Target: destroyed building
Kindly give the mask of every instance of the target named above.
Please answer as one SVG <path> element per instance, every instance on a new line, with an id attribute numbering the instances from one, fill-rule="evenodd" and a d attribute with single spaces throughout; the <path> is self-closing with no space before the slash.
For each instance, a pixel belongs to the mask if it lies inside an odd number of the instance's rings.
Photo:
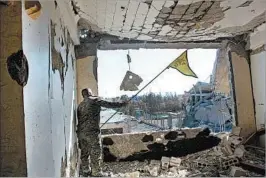
<path id="1" fill-rule="evenodd" d="M 266 29 L 265 20 L 266 0 L 145 0 L 62 0 L 46 1 L 36 0 L 6 1 L 0 0 L 0 6 L 1 105 L 0 140 L 0 168 L 0 176 L 25 177 L 40 177 L 78 176 L 79 160 L 78 140 L 75 132 L 77 123 L 76 116 L 77 105 L 82 101 L 81 90 L 89 87 L 94 94 L 98 95 L 97 58 L 97 50 L 136 49 L 193 49 L 198 48 L 218 50 L 214 81 L 214 90 L 232 98 L 232 122 L 234 126 L 230 135 L 212 134 L 208 129 L 188 129 L 175 131 L 157 131 L 153 133 L 136 133 L 103 135 L 103 151 L 105 162 L 103 169 L 108 176 L 174 176 L 265 176 L 265 87 Z"/>
<path id="2" fill-rule="evenodd" d="M 233 107 L 232 102 L 233 104 L 232 96 L 228 93 L 222 93 L 217 89 L 216 84 L 214 79 L 220 77 L 218 72 L 216 73 L 217 66 L 217 62 L 219 58 L 216 58 L 216 61 L 214 65 L 214 70 L 211 76 L 209 83 L 205 82 L 197 82 L 186 94 L 188 97 L 187 101 L 185 104 L 185 110 L 187 116 L 184 121 L 184 125 L 190 127 L 194 127 L 207 125 L 210 128 L 215 132 L 231 131 L 233 124 L 233 112 L 232 114 Z M 227 86 L 229 88 L 227 81 L 223 87 L 225 88 Z M 219 70 L 219 65 L 218 68 Z"/>

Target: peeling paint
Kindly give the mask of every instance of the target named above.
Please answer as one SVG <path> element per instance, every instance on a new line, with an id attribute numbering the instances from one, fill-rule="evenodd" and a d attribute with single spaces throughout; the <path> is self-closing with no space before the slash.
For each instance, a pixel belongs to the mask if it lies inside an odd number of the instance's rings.
<path id="1" fill-rule="evenodd" d="M 57 70 L 58 70 L 60 77 L 61 83 L 61 87 L 64 92 L 64 69 L 65 65 L 61 55 L 55 48 L 55 42 L 54 44 L 55 34 L 55 25 L 53 24 L 51 24 L 51 40 L 52 38 L 51 42 L 52 58 L 52 69 L 55 74 L 56 69 Z"/>

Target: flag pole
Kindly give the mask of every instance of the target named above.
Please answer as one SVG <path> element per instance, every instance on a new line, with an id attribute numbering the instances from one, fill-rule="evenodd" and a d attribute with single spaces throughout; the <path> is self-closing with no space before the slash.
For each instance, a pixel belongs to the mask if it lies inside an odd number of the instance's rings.
<path id="1" fill-rule="evenodd" d="M 168 69 L 171 63 L 158 74 L 149 82 L 143 87 L 134 95 L 126 102 L 129 102 L 133 99 L 141 92 L 149 85 L 157 78 L 164 72 Z M 114 114 L 109 117 L 110 118 L 106 120 L 100 127 L 101 128 L 114 116 L 122 109 L 120 107 Z"/>
<path id="2" fill-rule="evenodd" d="M 186 49 L 178 58 L 173 61 L 165 68 L 158 74 L 149 82 L 141 89 L 126 102 L 129 102 L 133 99 L 141 92 L 149 85 L 157 78 L 167 69 L 169 68 L 172 63 L 180 57 L 183 53 L 187 51 Z M 101 128 L 114 116 L 122 109 L 120 107 L 114 114 L 109 117 L 110 118 L 106 120 L 100 127 Z"/>

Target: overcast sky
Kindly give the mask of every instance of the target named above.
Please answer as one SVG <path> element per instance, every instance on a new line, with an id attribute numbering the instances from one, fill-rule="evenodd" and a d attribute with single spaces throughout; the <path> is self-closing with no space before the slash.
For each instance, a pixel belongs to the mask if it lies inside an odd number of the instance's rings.
<path id="1" fill-rule="evenodd" d="M 212 71 L 216 55 L 216 49 L 192 49 L 188 51 L 188 58 L 190 66 L 199 78 L 197 79 L 183 75 L 175 69 L 168 69 L 144 90 L 139 94 L 141 95 L 150 92 L 159 92 L 163 93 L 170 92 L 175 92 L 178 94 L 182 94 L 187 91 L 198 81 L 202 81 L 209 82 L 209 77 Z M 98 59 L 98 78 L 99 96 L 104 97 L 114 97 L 126 94 L 130 96 L 134 95 L 138 91 L 131 92 L 120 91 L 120 85 L 128 69 L 127 56 L 128 50 L 123 50 L 103 51 L 99 50 L 97 53 Z M 141 49 L 139 50 L 130 50 L 129 52 L 132 60 L 131 65 L 131 71 L 140 76 L 143 80 L 139 87 L 139 89 L 149 82 L 151 80 L 161 71 L 181 54 L 185 49 L 181 50 L 171 49 Z"/>

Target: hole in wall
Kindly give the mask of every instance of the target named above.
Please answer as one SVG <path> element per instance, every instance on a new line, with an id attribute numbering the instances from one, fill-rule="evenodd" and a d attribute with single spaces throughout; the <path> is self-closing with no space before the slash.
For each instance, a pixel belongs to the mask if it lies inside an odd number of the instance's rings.
<path id="1" fill-rule="evenodd" d="M 105 145 L 113 145 L 114 143 L 112 139 L 108 137 L 104 137 L 102 142 L 104 146 Z"/>
<path id="2" fill-rule="evenodd" d="M 65 38 L 61 37 L 61 47 L 64 47 L 64 39 Z"/>
<path id="3" fill-rule="evenodd" d="M 175 140 L 177 138 L 178 134 L 179 133 L 175 131 L 171 131 L 165 135 L 164 138 L 168 140 Z"/>
<path id="4" fill-rule="evenodd" d="M 58 5 L 56 0 L 54 0 L 55 8 L 57 8 L 57 4 Z"/>
<path id="5" fill-rule="evenodd" d="M 25 8 L 26 12 L 30 18 L 32 18 L 34 20 L 38 19 L 41 13 L 41 7 L 42 9 L 40 2 L 38 1 L 27 1 L 29 0 L 25 1 Z"/>
<path id="6" fill-rule="evenodd" d="M 149 142 L 154 140 L 153 136 L 151 135 L 146 135 L 142 138 L 142 142 Z"/>
<path id="7" fill-rule="evenodd" d="M 15 80 L 19 85 L 24 86 L 27 84 L 28 78 L 28 62 L 25 55 L 24 56 L 23 50 L 19 50 L 19 51 L 10 55 L 7 59 L 7 67 L 9 74 L 13 80 Z"/>

